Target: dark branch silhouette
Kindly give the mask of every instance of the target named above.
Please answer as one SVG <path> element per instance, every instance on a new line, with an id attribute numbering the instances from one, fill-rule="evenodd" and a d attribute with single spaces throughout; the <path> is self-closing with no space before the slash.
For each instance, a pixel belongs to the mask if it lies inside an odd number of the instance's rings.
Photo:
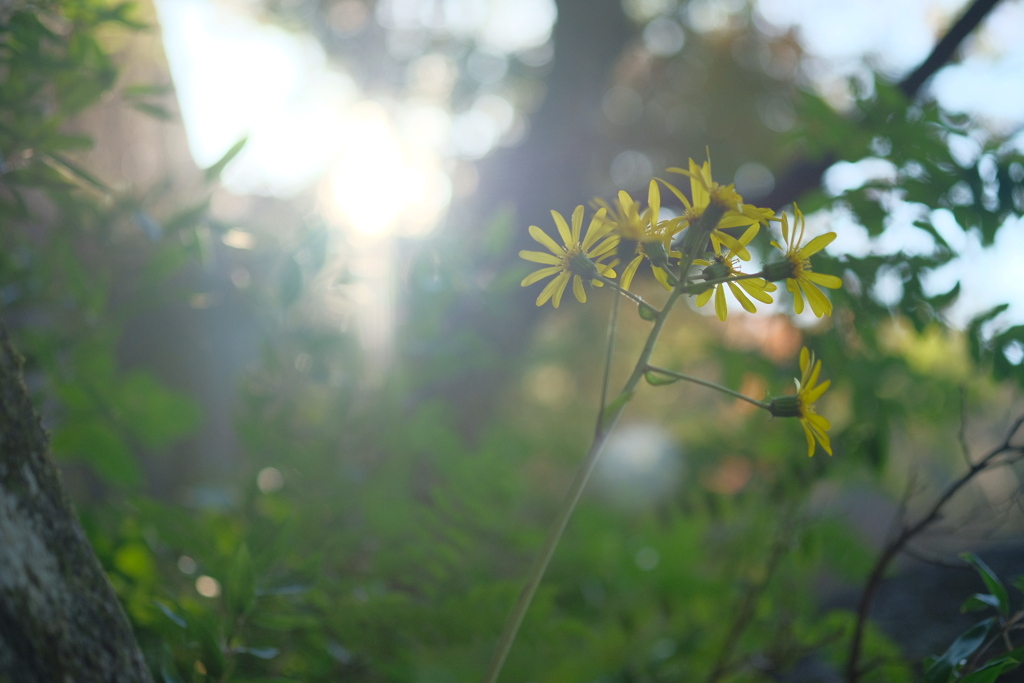
<path id="1" fill-rule="evenodd" d="M 1024 455 L 1024 446 L 1010 443 L 1024 424 L 1024 415 L 1015 421 L 1003 442 L 983 456 L 978 462 L 973 464 L 958 478 L 948 485 L 926 514 L 915 523 L 903 526 L 902 530 L 885 546 L 870 573 L 859 602 L 845 673 L 847 683 L 856 683 L 864 671 L 859 667 L 864 631 L 871 606 L 885 574 L 894 558 L 904 550 L 907 543 L 938 520 L 942 509 L 967 483 L 984 470 L 1018 460 Z M 1011 462 L 999 457 L 1008 453 L 1017 455 Z"/>

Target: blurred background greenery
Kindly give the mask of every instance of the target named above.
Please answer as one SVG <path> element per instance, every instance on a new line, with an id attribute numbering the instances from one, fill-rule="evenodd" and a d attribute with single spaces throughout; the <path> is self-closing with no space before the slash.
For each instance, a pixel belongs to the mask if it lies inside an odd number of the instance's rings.
<path id="1" fill-rule="evenodd" d="M 646 387 L 630 406 L 572 523 L 506 667 L 509 681 L 829 681 L 841 678 L 857 594 L 901 513 L 913 521 L 975 457 L 999 442 L 1023 408 L 1024 301 L 1016 264 L 1021 260 L 1024 2 L 1004 0 L 922 90 L 902 83 L 967 8 L 955 0 L 837 5 L 780 0 L 146 0 L 49 0 L 0 15 L 0 314 L 27 362 L 26 373 L 69 490 L 157 676 L 166 681 L 464 681 L 480 677 L 531 559 L 594 430 L 611 294 L 540 311 L 520 286 L 528 226 L 620 189 L 641 193 L 650 177 L 710 151 L 716 179 L 773 208 L 798 199 L 813 231 L 840 234 L 816 268 L 843 277 L 832 319 L 793 315 L 785 298 L 754 317 L 734 310 L 725 324 L 703 311 L 683 311 L 664 334 L 655 362 L 760 396 L 790 393 L 800 346 L 816 350 L 833 385 L 819 408 L 832 421 L 835 456 L 809 459 L 799 426 L 689 386 Z M 924 655 L 940 653 L 971 622 L 958 603 L 984 586 L 955 553 L 975 549 L 1005 579 L 1024 572 L 1018 467 L 981 473 L 944 509 L 942 524 L 917 538 L 882 592 L 867 637 L 863 680 L 918 680 Z M 648 325 L 623 308 L 612 379 L 626 375 Z"/>

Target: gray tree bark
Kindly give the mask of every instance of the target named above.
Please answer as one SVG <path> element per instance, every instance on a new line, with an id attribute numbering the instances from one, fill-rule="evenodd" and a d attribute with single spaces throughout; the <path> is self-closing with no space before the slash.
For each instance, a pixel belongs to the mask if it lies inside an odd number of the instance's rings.
<path id="1" fill-rule="evenodd" d="M 152 680 L 126 616 L 67 499 L 57 471 L 48 456 L 49 442 L 22 380 L 20 359 L 11 346 L 5 329 L 0 324 L 0 683 L 152 682 Z"/>

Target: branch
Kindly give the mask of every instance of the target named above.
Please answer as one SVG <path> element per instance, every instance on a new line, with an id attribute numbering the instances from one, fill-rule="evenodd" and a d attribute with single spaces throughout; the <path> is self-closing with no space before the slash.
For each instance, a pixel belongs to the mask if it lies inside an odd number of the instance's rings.
<path id="1" fill-rule="evenodd" d="M 910 99 L 914 98 L 924 83 L 942 67 L 949 62 L 965 38 L 974 30 L 1000 0 L 976 0 L 937 44 L 929 56 L 910 74 L 899 83 L 898 88 Z M 807 192 L 820 186 L 824 172 L 838 160 L 838 156 L 831 152 L 816 160 L 802 159 L 792 164 L 763 202 L 765 206 L 778 210 L 797 199 Z"/>
<path id="2" fill-rule="evenodd" d="M 903 550 L 907 543 L 939 519 L 941 510 L 952 497 L 979 473 L 991 467 L 1006 463 L 995 460 L 1001 455 L 1010 452 L 1024 455 L 1024 446 L 1015 446 L 1010 442 L 1024 424 L 1024 415 L 1016 420 L 1002 443 L 987 454 L 948 486 L 924 516 L 917 522 L 904 528 L 883 550 L 871 571 L 858 605 L 856 620 L 845 673 L 847 683 L 857 683 L 862 672 L 858 666 L 868 614 L 883 577 L 893 559 Z"/>

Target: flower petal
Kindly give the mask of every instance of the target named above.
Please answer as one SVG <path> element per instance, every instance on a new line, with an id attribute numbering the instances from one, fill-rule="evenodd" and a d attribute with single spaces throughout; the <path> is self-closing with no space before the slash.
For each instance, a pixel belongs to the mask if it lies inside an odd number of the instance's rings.
<path id="1" fill-rule="evenodd" d="M 580 276 L 576 275 L 573 279 L 573 292 L 577 300 L 582 303 L 586 303 L 586 295 L 582 280 Z"/>
<path id="2" fill-rule="evenodd" d="M 810 427 L 806 420 L 801 419 L 800 422 L 803 428 L 808 445 L 808 457 L 812 457 L 814 455 L 815 447 L 815 440 Z"/>
<path id="3" fill-rule="evenodd" d="M 638 267 L 643 259 L 643 256 L 638 254 L 626 267 L 621 278 L 621 285 L 623 288 L 628 290 L 631 284 Z"/>
<path id="4" fill-rule="evenodd" d="M 724 287 L 718 286 L 715 290 L 715 308 L 717 316 L 722 321 L 726 321 L 728 312 L 727 303 L 725 295 Z"/>
<path id="5" fill-rule="evenodd" d="M 571 232 L 572 240 L 571 244 L 575 245 L 580 243 L 580 239 L 582 227 L 582 222 L 585 211 L 583 205 L 578 205 L 574 210 L 572 216 L 572 225 Z M 568 246 L 571 243 L 567 242 Z"/>
<path id="6" fill-rule="evenodd" d="M 614 225 L 606 221 L 606 208 L 600 208 L 592 218 L 582 243 L 583 251 L 588 251 L 591 246 L 613 229 Z"/>
<path id="7" fill-rule="evenodd" d="M 563 217 L 559 212 L 552 210 L 551 213 L 556 225 L 556 226 L 566 248 L 570 248 L 576 244 L 572 239 L 572 235 L 568 225 Z"/>
<path id="8" fill-rule="evenodd" d="M 613 236 L 600 243 L 592 249 L 586 251 L 586 255 L 593 260 L 596 260 L 616 249 L 620 241 L 618 236 Z"/>
<path id="9" fill-rule="evenodd" d="M 551 265 L 560 265 L 563 261 L 563 259 L 549 253 L 535 251 L 521 250 L 519 253 L 520 258 L 533 262 Z"/>
<path id="10" fill-rule="evenodd" d="M 652 272 L 656 280 L 662 285 L 665 290 L 672 290 L 672 285 L 665 270 L 661 268 L 652 266 Z"/>
<path id="11" fill-rule="evenodd" d="M 651 218 L 650 219 L 650 226 L 657 226 L 659 221 L 660 201 L 660 191 L 657 182 L 652 179 L 649 185 L 648 201 Z"/>
<path id="12" fill-rule="evenodd" d="M 806 258 L 820 251 L 833 242 L 838 235 L 834 232 L 830 232 L 814 238 L 803 247 L 799 251 L 802 258 Z"/>
<path id="13" fill-rule="evenodd" d="M 556 274 L 562 271 L 562 267 L 550 267 L 535 271 L 524 278 L 521 283 L 521 287 L 527 287 L 545 278 Z"/>
<path id="14" fill-rule="evenodd" d="M 838 277 L 831 275 L 804 270 L 804 275 L 806 279 L 820 286 L 832 289 L 836 289 L 842 287 L 842 280 Z"/>
<path id="15" fill-rule="evenodd" d="M 800 282 L 801 288 L 805 294 L 815 316 L 820 318 L 831 314 L 832 304 L 825 294 L 812 283 L 808 283 Z"/>
<path id="16" fill-rule="evenodd" d="M 537 226 L 529 226 L 529 234 L 538 242 L 549 249 L 552 253 L 559 256 L 563 256 L 566 252 L 565 248 L 557 244 L 553 239 Z"/>
<path id="17" fill-rule="evenodd" d="M 728 285 L 733 295 L 745 310 L 750 313 L 756 313 L 756 307 L 744 293 L 742 289 L 732 282 L 729 282 Z"/>
<path id="18" fill-rule="evenodd" d="M 552 281 L 560 283 L 560 286 L 554 290 L 552 299 L 553 307 L 558 308 L 570 278 L 570 273 L 564 272 L 557 277 Z"/>
<path id="19" fill-rule="evenodd" d="M 537 306 L 541 306 L 549 300 L 558 291 L 560 298 L 560 293 L 565 287 L 569 277 L 569 273 L 564 271 L 547 284 L 538 297 L 536 302 Z M 555 306 L 557 309 L 557 302 Z"/>
<path id="20" fill-rule="evenodd" d="M 794 312 L 798 315 L 802 313 L 804 309 L 804 302 L 799 285 L 795 279 L 787 279 L 787 288 L 791 293 L 793 297 Z"/>
<path id="21" fill-rule="evenodd" d="M 772 290 L 768 290 L 766 285 L 772 283 L 767 283 L 762 280 L 757 279 L 739 280 L 738 284 L 751 296 L 761 302 L 768 304 L 773 303 L 773 298 L 767 291 L 774 291 L 774 286 Z"/>
<path id="22" fill-rule="evenodd" d="M 678 198 L 688 212 L 691 210 L 692 206 L 690 201 L 681 190 L 674 185 L 662 179 L 657 179 Z M 670 171 L 668 172 L 685 173 L 682 169 L 673 167 L 666 170 Z"/>
<path id="23" fill-rule="evenodd" d="M 802 398 L 807 404 L 812 404 L 815 402 L 821 397 L 831 384 L 831 380 L 826 380 L 826 381 L 814 388 L 806 391 Z M 814 386 L 811 384 L 807 386 Z"/>

